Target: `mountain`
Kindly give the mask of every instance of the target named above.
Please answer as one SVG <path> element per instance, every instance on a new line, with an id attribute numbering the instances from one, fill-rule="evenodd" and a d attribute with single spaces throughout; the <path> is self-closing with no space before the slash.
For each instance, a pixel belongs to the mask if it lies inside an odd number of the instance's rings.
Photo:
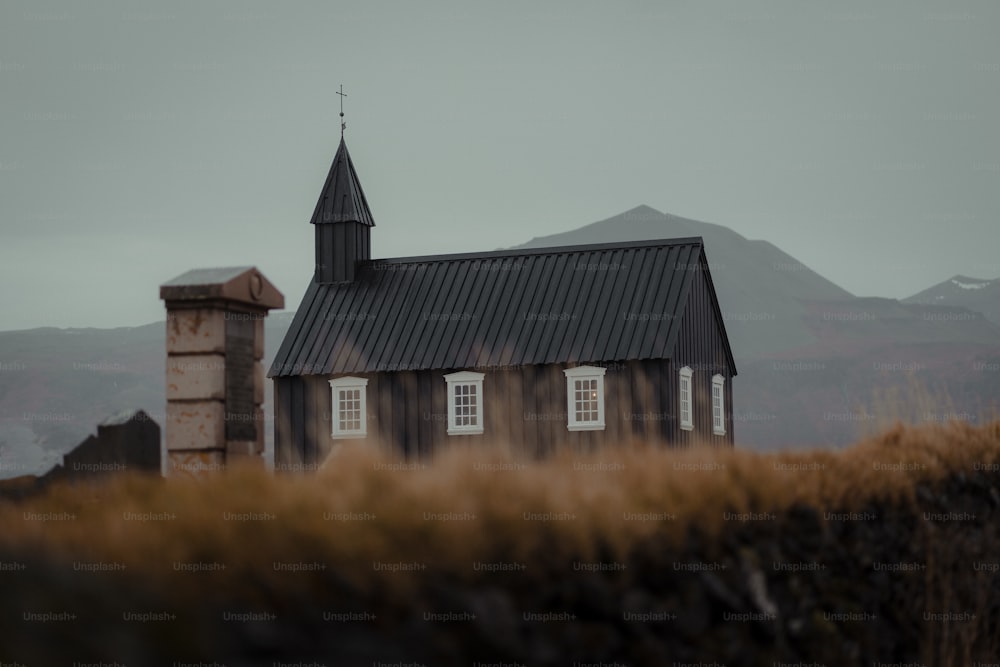
<path id="1" fill-rule="evenodd" d="M 853 298 L 851 294 L 813 271 L 793 257 L 766 241 L 752 241 L 725 227 L 666 214 L 647 206 L 640 206 L 622 214 L 565 233 L 535 238 L 520 247 L 526 248 L 696 236 L 703 237 L 713 279 L 719 297 L 731 343 L 737 356 L 747 357 L 779 352 L 794 347 L 807 346 L 817 341 L 813 333 L 801 323 L 800 310 L 796 303 L 805 300 L 824 300 L 839 301 Z"/>
<path id="2" fill-rule="evenodd" d="M 905 303 L 963 307 L 975 312 L 980 313 L 992 322 L 1000 324 L 1000 279 L 987 280 L 958 275 L 903 300 Z"/>
<path id="3" fill-rule="evenodd" d="M 681 218 L 643 206 L 566 233 L 532 239 L 521 248 L 691 236 L 702 236 L 739 372 L 733 383 L 736 446 L 758 449 L 840 446 L 896 417 L 907 422 L 940 422 L 958 419 L 975 423 L 996 417 L 1000 392 L 1000 325 L 979 313 L 996 313 L 998 282 L 958 277 L 902 302 L 891 299 L 854 297 L 769 242 L 748 239 L 722 226 Z M 165 324 L 160 322 L 140 327 L 109 329 L 40 329 L 0 333 L 0 477 L 10 477 L 50 467 L 62 453 L 77 445 L 106 417 L 127 408 L 142 408 L 163 427 L 165 406 Z M 270 364 L 294 314 L 288 311 L 271 314 L 265 321 L 265 363 Z M 265 394 L 266 439 L 271 444 L 270 382 Z M 297 304 L 300 294 L 289 290 L 289 304 Z"/>

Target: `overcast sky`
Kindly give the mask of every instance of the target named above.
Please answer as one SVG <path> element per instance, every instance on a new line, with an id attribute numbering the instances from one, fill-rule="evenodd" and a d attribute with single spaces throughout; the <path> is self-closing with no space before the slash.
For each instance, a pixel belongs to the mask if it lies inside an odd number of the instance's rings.
<path id="1" fill-rule="evenodd" d="M 671 214 L 722 224 L 749 238 L 767 239 L 854 294 L 902 298 L 958 273 L 985 278 L 1000 277 L 1000 2 L 935 1 L 540 2 L 170 2 L 6 2 L 0 12 L 0 329 L 140 325 L 164 317 L 157 285 L 193 267 L 254 264 L 284 292 L 294 310 L 313 269 L 311 213 L 339 139 L 337 87 L 345 85 L 348 143 L 376 221 L 372 242 L 374 257 L 495 249 L 588 224 L 644 203 Z"/>

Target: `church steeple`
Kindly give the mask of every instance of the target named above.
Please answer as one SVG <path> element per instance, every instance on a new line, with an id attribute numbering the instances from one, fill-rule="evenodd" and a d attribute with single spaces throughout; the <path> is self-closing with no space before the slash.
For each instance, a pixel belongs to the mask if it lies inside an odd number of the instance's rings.
<path id="1" fill-rule="evenodd" d="M 370 228 L 375 224 L 344 140 L 342 136 L 341 141 L 310 221 L 315 227 L 316 264 L 314 282 L 327 283 L 353 280 L 357 262 L 370 259 Z"/>

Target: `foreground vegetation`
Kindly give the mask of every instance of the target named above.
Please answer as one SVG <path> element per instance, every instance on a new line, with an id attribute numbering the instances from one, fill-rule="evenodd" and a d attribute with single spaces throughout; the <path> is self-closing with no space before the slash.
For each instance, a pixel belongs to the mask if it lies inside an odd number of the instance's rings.
<path id="1" fill-rule="evenodd" d="M 274 476 L 255 470 L 236 470 L 201 480 L 157 480 L 123 476 L 99 485 L 54 488 L 38 498 L 0 504 L 0 580 L 3 584 L 0 662 L 52 664 L 101 660 L 132 664 L 214 661 L 253 665 L 292 660 L 371 665 L 373 661 L 429 664 L 566 664 L 597 661 L 644 664 L 717 660 L 725 664 L 918 662 L 929 665 L 970 664 L 1000 655 L 1000 535 L 1000 426 L 897 427 L 843 451 L 767 455 L 707 448 L 673 451 L 632 443 L 587 454 L 562 450 L 543 462 L 516 461 L 499 446 L 445 453 L 430 465 L 395 462 L 363 449 L 343 450 L 314 476 Z"/>

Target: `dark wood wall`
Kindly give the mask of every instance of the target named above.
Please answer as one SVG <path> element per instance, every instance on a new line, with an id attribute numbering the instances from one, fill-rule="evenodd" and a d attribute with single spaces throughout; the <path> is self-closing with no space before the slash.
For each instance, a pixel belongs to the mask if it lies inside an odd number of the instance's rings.
<path id="1" fill-rule="evenodd" d="M 426 460 L 443 447 L 483 446 L 509 447 L 517 456 L 544 456 L 563 444 L 585 449 L 625 442 L 633 438 L 658 441 L 668 445 L 685 446 L 700 442 L 729 446 L 733 445 L 732 392 L 733 369 L 729 365 L 720 323 L 711 304 L 710 289 L 699 268 L 699 279 L 692 283 L 672 359 L 613 362 L 605 365 L 605 431 L 568 431 L 565 368 L 578 364 L 559 364 L 506 368 L 453 369 L 483 372 L 484 434 L 453 436 L 447 435 L 447 386 L 443 376 L 453 370 L 385 372 L 367 375 L 367 441 L 388 449 L 408 460 Z M 277 470 L 308 469 L 323 460 L 335 442 L 331 436 L 332 398 L 327 376 L 275 378 L 275 460 Z M 678 401 L 679 369 L 685 365 L 692 368 L 694 430 L 680 430 Z M 715 436 L 712 431 L 711 378 L 717 373 L 726 378 L 725 406 L 726 436 Z"/>
<path id="2" fill-rule="evenodd" d="M 586 450 L 640 439 L 684 446 L 699 440 L 731 446 L 731 429 L 726 436 L 712 436 L 711 411 L 711 373 L 695 370 L 693 381 L 694 432 L 680 430 L 678 418 L 678 377 L 676 365 L 668 361 L 647 360 L 605 365 L 605 429 L 601 431 L 568 431 L 567 424 L 566 379 L 561 365 L 485 370 L 483 389 L 483 435 L 447 435 L 447 386 L 443 378 L 446 371 L 410 371 L 367 375 L 367 440 L 408 460 L 426 460 L 442 448 L 482 445 L 508 447 L 516 456 L 543 457 L 560 445 Z M 322 460 L 336 441 L 331 438 L 332 398 L 327 377 L 308 377 L 276 380 L 276 425 L 275 448 L 277 469 L 295 469 L 295 464 L 315 464 Z"/>
<path id="3" fill-rule="evenodd" d="M 694 398 L 694 430 L 681 436 L 680 442 L 688 443 L 704 433 L 712 443 L 722 440 L 731 447 L 734 443 L 733 400 L 732 381 L 736 370 L 730 366 L 723 336 L 724 329 L 723 322 L 719 321 L 712 305 L 710 288 L 704 272 L 699 268 L 699 279 L 692 282 L 677 342 L 672 356 L 674 373 L 685 365 L 693 369 L 692 379 Z M 725 436 L 712 436 L 711 381 L 714 374 L 721 374 L 725 379 Z"/>

